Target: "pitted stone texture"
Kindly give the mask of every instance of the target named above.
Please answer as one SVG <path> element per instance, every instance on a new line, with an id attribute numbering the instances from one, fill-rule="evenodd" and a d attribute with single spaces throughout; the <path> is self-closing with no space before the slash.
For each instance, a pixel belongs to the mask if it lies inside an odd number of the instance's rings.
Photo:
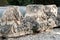
<path id="1" fill-rule="evenodd" d="M 19 7 L 17 6 L 8 6 L 6 10 L 4 12 L 0 20 L 0 30 L 1 32 L 0 33 L 3 35 L 4 35 L 8 36 L 6 35 L 11 36 L 16 36 L 15 33 L 17 34 L 18 32 L 17 27 L 18 29 L 18 25 L 20 25 L 22 21 L 23 16 L 22 15 L 20 11 L 19 12 Z M 2 33 L 3 33 L 4 34 L 2 34 Z M 18 35 L 19 35 L 19 34 L 18 33 Z"/>
<path id="2" fill-rule="evenodd" d="M 32 16 L 37 14 L 37 15 L 42 15 L 43 14 L 43 10 L 46 7 L 42 5 L 29 5 L 26 7 L 26 15 L 25 16 Z M 39 14 L 39 13 L 41 13 Z M 29 14 L 31 14 L 29 15 Z M 41 14 L 42 13 L 42 14 Z"/>
<path id="3" fill-rule="evenodd" d="M 56 15 L 57 14 L 57 7 L 55 8 L 53 6 L 55 6 L 55 5 L 49 5 L 48 6 L 46 5 L 44 6 L 44 5 L 29 5 L 27 6 L 26 13 L 25 17 L 22 16 L 19 10 L 19 7 L 18 6 L 9 6 L 9 7 L 7 7 L 6 11 L 4 12 L 4 14 L 3 14 L 2 18 L 0 19 L 0 27 L 1 28 L 0 31 L 2 35 L 4 35 L 9 37 L 17 37 L 17 36 L 22 36 L 22 35 L 31 34 L 37 31 L 43 31 L 55 27 L 58 24 L 56 23 L 56 16 L 58 16 Z M 55 10 L 51 11 L 52 10 L 52 8 Z M 50 8 L 50 6 L 52 7 Z M 47 8 L 47 9 L 46 9 Z M 56 10 L 56 11 L 55 11 Z M 54 12 L 53 12 L 54 11 Z"/>
<path id="4" fill-rule="evenodd" d="M 35 17 L 37 22 L 40 24 L 39 29 L 40 30 L 42 28 L 44 30 L 52 28 L 57 26 L 57 18 L 56 20 L 57 14 L 57 9 L 56 5 L 28 5 L 26 8 L 26 12 L 27 12 L 25 16 L 25 17 L 30 16 L 31 17 Z"/>
<path id="5" fill-rule="evenodd" d="M 58 7 L 57 9 L 56 5 L 47 5 L 46 4 L 45 9 L 44 11 L 47 16 L 48 16 L 47 21 L 49 26 L 52 27 L 56 27 L 58 24 L 57 15 Z"/>
<path id="6" fill-rule="evenodd" d="M 19 7 L 14 6 L 11 6 L 7 7 L 7 8 L 2 17 L 0 20 L 0 28 L 1 26 L 0 33 L 4 36 L 11 37 L 15 37 L 24 35 L 29 34 L 33 34 L 33 32 L 37 31 L 37 26 L 39 26 L 34 17 L 30 18 L 32 17 L 22 17 L 21 13 L 20 13 L 19 9 L 16 9 Z"/>
<path id="7" fill-rule="evenodd" d="M 57 14 L 58 26 L 60 26 L 60 7 L 58 7 L 58 14 Z"/>

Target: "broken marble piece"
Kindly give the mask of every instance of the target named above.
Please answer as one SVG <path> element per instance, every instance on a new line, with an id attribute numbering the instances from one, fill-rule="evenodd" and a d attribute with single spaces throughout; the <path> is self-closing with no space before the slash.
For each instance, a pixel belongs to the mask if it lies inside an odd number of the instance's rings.
<path id="1" fill-rule="evenodd" d="M 1 33 L 8 34 L 7 36 L 9 36 L 10 34 L 18 33 L 18 30 L 17 30 L 18 25 L 20 25 L 22 21 L 23 17 L 20 11 L 19 11 L 19 7 L 18 6 L 8 6 L 7 9 L 4 12 L 1 18 L 0 18 L 0 28 L 3 28 L 0 30 L 1 31 Z M 7 32 L 9 30 L 9 32 Z M 2 27 L 2 26 L 4 26 Z M 9 29 L 10 29 L 10 30 Z M 2 34 L 3 35 L 3 34 Z M 13 36 L 13 35 L 12 35 Z"/>
<path id="2" fill-rule="evenodd" d="M 36 15 L 43 15 L 41 13 L 43 13 L 43 9 L 46 7 L 44 5 L 27 5 L 27 7 L 26 7 L 26 15 L 25 16 L 33 16 L 34 15 L 36 16 Z M 40 14 L 39 14 L 40 13 Z M 30 14 L 30 15 L 29 14 Z"/>
<path id="3" fill-rule="evenodd" d="M 37 22 L 38 22 L 40 26 L 39 25 L 39 30 L 44 30 L 52 28 L 57 26 L 57 18 L 56 20 L 57 16 L 57 11 L 58 7 L 57 9 L 56 5 L 27 5 L 26 10 L 27 13 L 26 13 L 25 17 L 30 16 L 31 17 L 35 17 Z"/>
<path id="4" fill-rule="evenodd" d="M 41 32 L 42 31 L 46 31 L 44 30 L 50 29 L 56 26 L 57 25 L 56 20 L 57 22 L 56 16 L 57 18 L 57 7 L 54 5 L 28 5 L 26 8 L 26 13 L 24 18 L 19 10 L 19 7 L 17 6 L 8 6 L 6 10 L 4 12 L 1 18 L 0 19 L 0 29 L 1 27 L 0 31 L 1 33 L 0 34 L 10 37 L 15 37 L 24 35 L 28 34 L 32 34 L 39 31 Z M 51 6 L 51 7 L 50 8 L 50 6 Z"/>
<path id="5" fill-rule="evenodd" d="M 0 20 L 0 27 L 1 27 L 0 31 L 2 32 L 0 32 L 3 36 L 4 35 L 8 37 L 15 37 L 28 34 L 32 34 L 33 32 L 37 30 L 35 27 L 37 24 L 35 20 L 34 19 L 34 18 L 27 17 L 23 17 L 20 12 L 19 9 L 16 9 L 19 7 L 15 6 L 8 6 L 6 10 L 6 12 L 5 10 Z M 32 23 L 31 24 L 31 22 L 32 22 Z"/>
<path id="6" fill-rule="evenodd" d="M 48 17 L 47 21 L 50 23 L 48 23 L 51 27 L 55 27 L 58 26 L 58 22 L 57 18 L 58 14 L 57 16 L 58 7 L 57 9 L 56 5 L 46 5 L 45 8 L 44 12 L 45 12 Z"/>

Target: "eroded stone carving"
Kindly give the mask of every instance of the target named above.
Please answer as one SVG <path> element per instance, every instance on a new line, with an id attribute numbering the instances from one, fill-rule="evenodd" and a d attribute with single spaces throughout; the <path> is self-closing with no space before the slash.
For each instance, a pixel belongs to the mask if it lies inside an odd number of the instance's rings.
<path id="1" fill-rule="evenodd" d="M 56 5 L 28 5 L 27 7 L 27 11 L 25 12 L 27 12 L 25 16 L 25 17 L 28 16 L 33 17 L 34 16 L 35 17 L 37 22 L 38 22 L 40 26 L 39 25 L 39 30 L 42 30 L 40 29 L 45 30 L 58 26 L 57 25 L 57 18 L 56 20 L 57 16 L 57 9 Z"/>
<path id="2" fill-rule="evenodd" d="M 19 10 L 19 7 L 17 6 L 8 6 L 6 10 L 7 11 L 4 11 L 2 18 L 0 20 L 0 25 L 1 29 L 0 27 L 1 31 L 0 29 L 1 32 L 0 32 L 2 35 L 12 36 L 16 36 L 13 34 L 18 33 L 18 30 L 17 31 L 18 25 L 20 25 L 21 24 L 23 17 Z M 2 33 L 3 33 L 4 34 L 2 34 Z M 11 34 L 12 35 L 10 35 L 10 34 Z M 19 35 L 20 34 L 18 34 L 18 35 Z"/>
<path id="3" fill-rule="evenodd" d="M 3 35 L 10 37 L 15 37 L 28 34 L 32 34 L 36 32 L 40 32 L 38 31 L 42 32 L 40 31 L 45 31 L 49 29 L 57 26 L 57 18 L 56 20 L 57 14 L 57 7 L 54 5 L 28 5 L 26 8 L 26 13 L 24 18 L 19 10 L 19 7 L 17 6 L 11 6 L 7 7 L 7 8 L 3 15 L 0 19 L 0 34 Z"/>

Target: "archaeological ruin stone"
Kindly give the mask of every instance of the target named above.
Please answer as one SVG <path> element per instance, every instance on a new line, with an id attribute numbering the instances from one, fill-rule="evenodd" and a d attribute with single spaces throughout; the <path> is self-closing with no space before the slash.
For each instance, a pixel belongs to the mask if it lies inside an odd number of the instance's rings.
<path id="1" fill-rule="evenodd" d="M 1 32 L 0 33 L 3 35 L 12 36 L 17 36 L 13 34 L 17 33 L 15 34 L 17 34 L 18 32 L 17 28 L 19 24 L 20 25 L 21 24 L 23 17 L 20 11 L 19 12 L 19 7 L 17 6 L 8 6 L 6 10 L 4 12 L 1 18 L 0 19 L 0 30 Z M 2 34 L 2 33 L 3 33 L 4 34 Z M 19 35 L 19 34 L 18 33 L 18 35 Z"/>
<path id="2" fill-rule="evenodd" d="M 26 8 L 26 12 L 27 12 L 25 16 L 25 17 L 29 17 L 27 16 L 33 17 L 33 15 L 36 19 L 36 20 L 39 24 L 40 25 L 38 30 L 45 30 L 50 29 L 57 26 L 58 23 L 56 17 L 57 19 L 57 11 L 58 7 L 57 9 L 56 5 L 28 5 Z"/>
<path id="3" fill-rule="evenodd" d="M 52 28 L 57 26 L 58 22 L 57 24 L 57 18 L 56 20 L 57 16 L 57 9 L 56 5 L 30 5 L 26 6 L 26 13 L 24 17 L 23 16 L 19 10 L 19 7 L 17 6 L 8 6 L 6 10 L 4 12 L 1 18 L 0 19 L 0 34 L 1 36 L 14 37 L 20 36 L 28 34 L 33 34 L 33 33 L 45 31 Z"/>

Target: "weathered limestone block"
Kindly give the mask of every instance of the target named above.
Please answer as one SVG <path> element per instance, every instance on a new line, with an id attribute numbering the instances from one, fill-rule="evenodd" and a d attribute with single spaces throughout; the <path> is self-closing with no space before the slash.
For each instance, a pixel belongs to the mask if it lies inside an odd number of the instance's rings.
<path id="1" fill-rule="evenodd" d="M 20 11 L 19 12 L 19 7 L 17 6 L 8 6 L 6 10 L 4 12 L 0 20 L 0 30 L 1 32 L 0 33 L 3 35 L 8 36 L 16 36 L 15 33 L 17 34 L 18 32 L 17 27 L 18 29 L 18 25 L 20 25 L 22 21 L 23 16 L 22 15 Z M 3 33 L 4 34 L 2 34 L 2 33 Z M 19 35 L 19 34 L 18 33 L 18 35 Z"/>
<path id="2" fill-rule="evenodd" d="M 11 6 L 7 7 L 7 8 L 2 17 L 0 20 L 0 28 L 1 26 L 0 32 L 2 36 L 13 37 L 21 36 L 24 35 L 29 34 L 33 34 L 33 32 L 37 31 L 37 27 L 35 26 L 39 26 L 34 17 L 33 18 L 29 17 L 22 17 L 21 13 L 20 13 L 19 9 L 16 9 L 19 7 L 14 6 Z"/>
<path id="3" fill-rule="evenodd" d="M 58 26 L 58 22 L 57 18 L 58 14 L 57 16 L 58 7 L 57 9 L 56 5 L 46 5 L 45 8 L 44 13 L 45 11 L 45 14 L 49 17 L 47 18 L 48 24 L 50 27 L 54 27 Z"/>
<path id="4" fill-rule="evenodd" d="M 26 8 L 26 12 L 25 17 L 23 17 L 19 10 L 19 7 L 17 6 L 11 6 L 7 7 L 6 11 L 4 11 L 3 15 L 0 19 L 0 33 L 2 36 L 15 37 L 24 35 L 28 34 L 32 34 L 39 31 L 46 31 L 46 30 L 57 26 L 57 18 L 56 20 L 57 14 L 57 7 L 54 5 L 28 5 Z"/>
<path id="5" fill-rule="evenodd" d="M 26 17 L 30 16 L 31 17 L 35 17 L 37 22 L 40 24 L 38 25 L 40 25 L 38 30 L 46 30 L 57 26 L 57 18 L 56 20 L 57 14 L 57 9 L 56 5 L 28 5 L 26 8 L 26 12 L 27 12 L 25 16 Z"/>

